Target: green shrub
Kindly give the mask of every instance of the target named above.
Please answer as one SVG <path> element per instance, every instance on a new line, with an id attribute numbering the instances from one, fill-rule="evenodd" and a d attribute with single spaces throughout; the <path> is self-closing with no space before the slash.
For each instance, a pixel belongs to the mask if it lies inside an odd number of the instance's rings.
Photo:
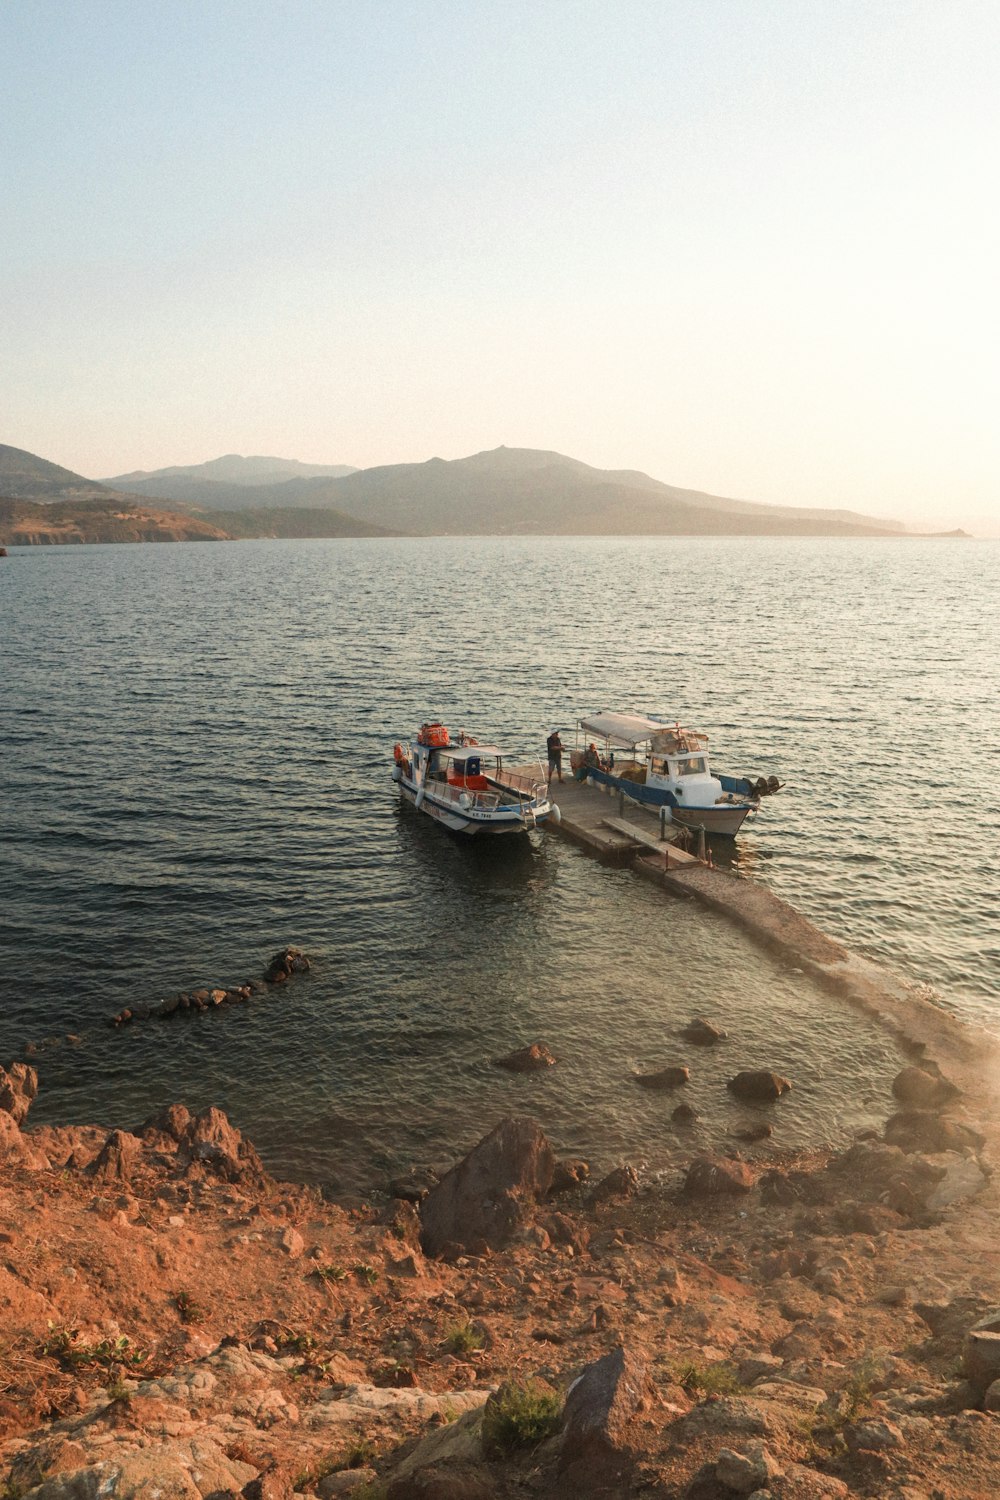
<path id="1" fill-rule="evenodd" d="M 488 1457 L 501 1457 L 522 1448 L 536 1446 L 559 1430 L 561 1423 L 561 1397 L 541 1380 L 505 1381 L 488 1400 L 484 1409 L 482 1432 L 483 1448 Z"/>
<path id="2" fill-rule="evenodd" d="M 467 1353 L 484 1348 L 485 1336 L 482 1330 L 469 1321 L 455 1325 L 448 1331 L 445 1341 L 445 1347 L 447 1352 L 458 1355 Z"/>
<path id="3" fill-rule="evenodd" d="M 677 1367 L 674 1372 L 674 1379 L 688 1394 L 700 1394 L 705 1396 L 731 1394 L 742 1389 L 735 1367 L 725 1362 L 702 1365 L 692 1362 L 687 1362 Z"/>

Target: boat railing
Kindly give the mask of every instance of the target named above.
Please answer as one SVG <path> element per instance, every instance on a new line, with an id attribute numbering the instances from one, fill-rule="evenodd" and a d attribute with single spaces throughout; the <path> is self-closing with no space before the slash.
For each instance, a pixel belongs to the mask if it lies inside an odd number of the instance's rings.
<path id="1" fill-rule="evenodd" d="M 503 768 L 492 778 L 521 797 L 532 801 L 544 799 L 547 794 L 548 787 L 540 768 L 536 774 L 529 771 L 514 771 Z"/>
<path id="2" fill-rule="evenodd" d="M 538 782 L 528 773 L 504 770 L 490 777 L 495 786 L 483 790 L 468 788 L 462 785 L 432 778 L 428 782 L 426 791 L 437 800 L 453 803 L 464 810 L 473 807 L 489 810 L 544 800 L 547 794 L 547 785 L 544 779 Z M 504 788 L 498 791 L 497 786 Z"/>

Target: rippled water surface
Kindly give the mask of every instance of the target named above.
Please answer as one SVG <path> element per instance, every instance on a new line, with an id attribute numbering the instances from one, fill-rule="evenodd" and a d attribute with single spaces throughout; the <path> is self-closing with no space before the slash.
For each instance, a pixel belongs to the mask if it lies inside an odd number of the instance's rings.
<path id="1" fill-rule="evenodd" d="M 535 1113 L 562 1148 L 608 1164 L 625 1157 L 665 1168 L 747 1121 L 722 1084 L 738 1066 L 775 1066 L 797 1085 L 773 1114 L 782 1145 L 836 1138 L 883 1115 L 897 1057 L 870 1023 L 755 947 L 720 918 L 593 861 L 551 835 L 470 847 L 398 804 L 387 775 L 392 743 L 431 716 L 537 754 L 549 729 L 602 706 L 660 714 L 708 730 L 718 769 L 778 775 L 788 786 L 737 840 L 736 862 L 852 946 L 930 988 L 945 1005 L 998 1030 L 997 734 L 997 544 L 933 541 L 513 539 L 332 541 L 25 549 L 0 564 L 2 849 L 0 1061 L 45 1038 L 81 1037 L 38 1052 L 42 1091 L 32 1119 L 133 1123 L 167 1100 L 222 1104 L 255 1139 L 273 1170 L 355 1188 L 412 1162 L 446 1162 L 511 1107 Z M 315 972 L 251 1006 L 109 1032 L 102 1022 L 125 1004 L 251 976 L 286 941 L 307 949 Z M 688 1061 L 699 1124 L 682 1138 L 668 1120 L 676 1098 L 637 1090 L 630 1069 Z M 512 1077 L 490 1065 L 495 1054 L 536 1038 L 547 1041 L 560 1063 L 541 1078 Z M 674 1030 L 699 1011 L 721 1020 L 732 1041 L 710 1054 L 685 1047 Z"/>

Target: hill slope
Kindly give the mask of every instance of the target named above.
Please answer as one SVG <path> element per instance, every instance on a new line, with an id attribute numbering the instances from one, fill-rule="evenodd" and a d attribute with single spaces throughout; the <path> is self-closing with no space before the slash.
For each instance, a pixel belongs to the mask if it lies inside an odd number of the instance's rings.
<path id="1" fill-rule="evenodd" d="M 214 541 L 227 539 L 227 533 L 208 522 L 190 515 L 165 512 L 119 497 L 111 504 L 101 498 L 76 500 L 28 501 L 1 497 L 0 502 L 0 545 L 162 541 Z"/>
<path id="2" fill-rule="evenodd" d="M 359 471 L 343 478 L 294 481 L 276 487 L 282 498 L 268 501 L 313 506 L 331 504 L 346 513 L 393 530 L 434 534 L 663 534 L 882 535 L 903 533 L 902 525 L 849 512 L 769 506 L 673 487 L 634 471 L 602 471 L 565 456 L 540 450 L 501 448 L 459 460 L 388 466 Z"/>
<path id="3" fill-rule="evenodd" d="M 0 543 L 7 545 L 71 542 L 206 540 L 259 537 L 341 537 L 385 535 L 384 527 L 343 514 L 328 506 L 320 510 L 241 508 L 244 495 L 257 496 L 259 489 L 220 485 L 213 487 L 225 493 L 234 488 L 240 497 L 240 508 L 228 513 L 191 512 L 160 509 L 146 496 L 112 488 L 90 480 L 23 450 L 0 444 Z"/>

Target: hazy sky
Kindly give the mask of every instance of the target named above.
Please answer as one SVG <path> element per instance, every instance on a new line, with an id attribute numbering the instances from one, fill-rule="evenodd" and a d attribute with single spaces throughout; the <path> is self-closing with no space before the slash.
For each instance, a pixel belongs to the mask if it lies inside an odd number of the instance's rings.
<path id="1" fill-rule="evenodd" d="M 915 521 L 1000 531 L 1000 195 L 1000 7 L 995 0 L 427 0 L 167 0 L 109 3 L 0 0 L 0 438 L 94 477 L 244 451 L 363 466 L 463 455 L 502 444 L 555 449 L 601 467 L 640 468 L 670 483 L 775 503 L 844 506 Z"/>

